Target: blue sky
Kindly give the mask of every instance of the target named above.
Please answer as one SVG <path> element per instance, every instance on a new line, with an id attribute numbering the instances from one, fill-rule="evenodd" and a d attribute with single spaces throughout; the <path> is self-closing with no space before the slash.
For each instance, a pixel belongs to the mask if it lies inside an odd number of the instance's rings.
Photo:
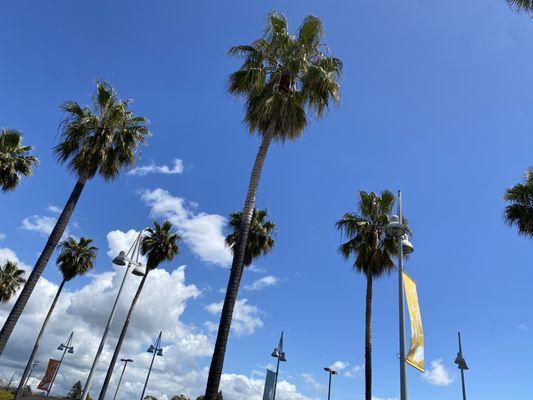
<path id="1" fill-rule="evenodd" d="M 533 388 L 530 377 L 531 339 L 531 243 L 502 224 L 503 190 L 518 181 L 531 162 L 532 124 L 533 21 L 510 10 L 503 1 L 340 1 L 309 1 L 157 2 L 3 2 L 0 11 L 4 17 L 0 30 L 0 126 L 21 129 L 42 162 L 32 179 L 24 180 L 15 192 L 2 195 L 0 232 L 6 235 L 0 247 L 12 249 L 26 265 L 33 265 L 46 237 L 22 228 L 25 217 L 34 223 L 55 215 L 46 207 L 63 205 L 75 181 L 54 159 L 50 149 L 58 141 L 59 104 L 70 99 L 87 105 L 96 79 L 107 79 L 124 98 L 134 98 L 133 111 L 150 119 L 153 133 L 138 165 L 172 165 L 174 159 L 183 160 L 182 174 L 123 175 L 114 183 L 104 184 L 99 178 L 88 184 L 73 217 L 72 234 L 92 237 L 100 249 L 96 274 L 111 271 L 106 237 L 109 231 L 139 229 L 152 221 L 146 196 L 159 188 L 182 200 L 190 216 L 226 216 L 242 206 L 249 173 L 259 141 L 242 127 L 242 102 L 225 94 L 225 79 L 239 64 L 225 54 L 230 45 L 252 42 L 262 31 L 266 12 L 276 9 L 286 14 L 294 30 L 308 13 L 322 17 L 328 46 L 344 63 L 341 106 L 332 108 L 322 121 L 313 121 L 300 141 L 271 147 L 257 199 L 257 207 L 266 208 L 278 227 L 276 249 L 255 265 L 259 272 L 247 271 L 243 286 L 272 274 L 278 283 L 260 290 L 240 292 L 262 322 L 252 333 L 231 338 L 224 371 L 249 376 L 266 365 L 281 330 L 285 330 L 288 361 L 281 375 L 308 398 L 324 397 L 310 377 L 322 384 L 327 380 L 321 368 L 339 360 L 351 364 L 346 369 L 363 364 L 364 282 L 336 252 L 340 240 L 333 223 L 345 212 L 356 210 L 356 191 L 403 190 L 405 211 L 414 231 L 415 252 L 406 267 L 418 283 L 426 340 L 426 361 L 439 360 L 454 381 L 445 386 L 432 385 L 414 370 L 409 370 L 410 398 L 450 399 L 461 394 L 454 364 L 457 330 L 463 331 L 465 356 L 472 369 L 466 374 L 470 397 L 491 400 L 506 396 L 515 400 L 529 399 Z M 398 396 L 396 280 L 392 277 L 379 280 L 374 291 L 374 395 L 384 399 Z M 164 267 L 169 271 L 186 264 L 185 283 L 195 285 L 201 294 L 188 300 L 180 320 L 209 336 L 205 322 L 218 320 L 205 308 L 220 301 L 229 271 L 207 260 L 190 239 L 178 261 Z M 363 378 L 339 376 L 333 381 L 336 399 L 362 399 Z M 56 284 L 60 277 L 51 262 L 43 277 Z M 88 276 L 71 283 L 72 292 L 92 283 Z M 196 369 L 206 368 L 210 357 L 201 356 L 193 362 Z"/>

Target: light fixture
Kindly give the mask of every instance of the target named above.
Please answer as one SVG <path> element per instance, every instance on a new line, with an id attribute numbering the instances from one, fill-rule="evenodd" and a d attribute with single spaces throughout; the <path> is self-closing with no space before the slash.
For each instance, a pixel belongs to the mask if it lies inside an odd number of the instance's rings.
<path id="1" fill-rule="evenodd" d="M 280 354 L 277 348 L 275 348 L 273 352 L 272 351 L 271 356 L 275 358 L 279 358 L 280 356 Z"/>
<path id="2" fill-rule="evenodd" d="M 385 233 L 389 236 L 393 237 L 398 238 L 402 236 L 406 233 L 406 230 L 402 223 L 400 223 L 398 216 L 394 215 L 392 215 L 390 219 L 390 223 L 385 227 Z"/>
<path id="3" fill-rule="evenodd" d="M 64 345 L 62 344 L 60 344 L 57 349 L 57 350 L 61 350 L 60 351 L 64 350 Z"/>
<path id="4" fill-rule="evenodd" d="M 163 356 L 163 349 L 161 348 L 157 351 L 157 355 L 159 356 Z"/>
<path id="5" fill-rule="evenodd" d="M 72 347 L 70 347 L 68 351 L 68 353 L 73 354 L 74 352 Z"/>
<path id="6" fill-rule="evenodd" d="M 284 352 L 281 352 L 279 359 L 282 362 L 286 362 L 287 360 Z"/>
<path id="7" fill-rule="evenodd" d="M 152 353 L 154 352 L 154 347 L 155 346 L 151 345 L 150 346 L 147 350 L 147 352 Z"/>
<path id="8" fill-rule="evenodd" d="M 467 370 L 469 369 L 467 364 L 465 360 L 459 352 L 454 362 L 456 364 L 457 364 L 459 369 L 462 370 Z"/>
<path id="9" fill-rule="evenodd" d="M 146 269 L 143 265 L 139 264 L 133 269 L 132 274 L 136 275 L 137 276 L 144 276 L 146 273 Z"/>
<path id="10" fill-rule="evenodd" d="M 126 264 L 126 255 L 124 251 L 120 251 L 118 255 L 118 256 L 115 257 L 112 262 L 116 265 L 123 266 L 127 265 Z"/>
<path id="11" fill-rule="evenodd" d="M 412 244 L 409 240 L 407 235 L 406 233 L 403 237 L 402 242 L 401 241 L 403 253 L 404 255 L 408 255 L 414 252 L 414 248 Z"/>

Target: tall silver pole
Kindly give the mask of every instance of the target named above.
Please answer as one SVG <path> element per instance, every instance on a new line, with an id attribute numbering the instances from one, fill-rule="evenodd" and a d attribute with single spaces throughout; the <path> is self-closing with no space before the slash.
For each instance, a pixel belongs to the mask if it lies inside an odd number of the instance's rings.
<path id="1" fill-rule="evenodd" d="M 51 391 L 59 370 L 62 364 L 64 358 L 67 351 L 70 347 L 73 335 L 72 331 L 67 341 L 66 345 L 64 345 L 63 353 L 56 369 L 54 372 L 51 382 L 46 395 L 45 398 L 48 398 Z"/>
<path id="2" fill-rule="evenodd" d="M 398 277 L 399 311 L 399 328 L 400 372 L 400 400 L 407 400 L 407 386 L 405 354 L 405 318 L 404 301 L 403 278 L 403 256 L 402 239 L 401 236 L 398 240 Z M 399 222 L 403 224 L 401 191 L 398 191 L 397 211 Z"/>
<path id="3" fill-rule="evenodd" d="M 461 374 L 462 388 L 463 400 L 466 400 L 466 391 L 465 384 L 464 371 L 461 367 L 460 372 L 461 370 Z M 459 353 L 462 358 L 462 352 L 461 335 L 459 331 L 458 333 L 459 349 Z"/>
<path id="4" fill-rule="evenodd" d="M 118 382 L 117 386 L 113 399 L 114 400 L 116 399 L 123 377 L 124 373 L 125 373 L 126 367 L 129 361 L 131 360 L 127 359 L 125 360 L 124 361 L 124 366 Z"/>
<path id="5" fill-rule="evenodd" d="M 328 393 L 328 400 L 332 399 L 331 398 L 331 392 L 332 376 L 332 371 L 329 371 L 329 376 Z"/>
<path id="6" fill-rule="evenodd" d="M 131 266 L 131 262 L 128 261 L 127 267 L 115 300 L 110 314 L 98 349 L 89 373 L 82 395 L 81 400 L 86 400 L 88 394 L 90 389 L 94 373 L 98 362 L 105 345 L 106 341 L 110 328 L 110 326 L 114 319 L 118 302 L 124 287 L 125 282 L 129 273 Z"/>
<path id="7" fill-rule="evenodd" d="M 155 348 L 153 352 L 152 360 L 150 366 L 146 379 L 143 389 L 140 399 L 141 400 L 143 400 L 146 389 L 150 376 L 151 372 L 157 352 L 158 352 L 161 341 L 162 331 L 161 331 L 156 342 L 156 344 Z"/>
<path id="8" fill-rule="evenodd" d="M 277 359 L 277 364 L 275 377 L 274 390 L 273 396 L 273 400 L 277 399 L 276 398 L 277 385 L 279 372 L 280 360 L 280 356 L 278 356 Z"/>

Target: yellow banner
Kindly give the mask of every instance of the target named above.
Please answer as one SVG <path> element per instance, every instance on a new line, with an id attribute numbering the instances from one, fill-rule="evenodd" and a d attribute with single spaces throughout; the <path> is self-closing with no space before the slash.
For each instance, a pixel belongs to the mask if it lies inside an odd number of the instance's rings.
<path id="1" fill-rule="evenodd" d="M 406 362 L 415 368 L 423 372 L 424 372 L 424 336 L 417 292 L 416 283 L 407 273 L 403 272 L 403 277 L 404 287 L 410 320 L 411 330 L 411 340 L 409 350 L 406 358 Z"/>

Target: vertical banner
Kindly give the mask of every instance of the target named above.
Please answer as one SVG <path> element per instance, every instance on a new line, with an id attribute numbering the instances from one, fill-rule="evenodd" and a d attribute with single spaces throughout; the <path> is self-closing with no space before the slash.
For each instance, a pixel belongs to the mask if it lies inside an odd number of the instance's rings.
<path id="1" fill-rule="evenodd" d="M 403 272 L 403 279 L 404 287 L 410 320 L 411 330 L 411 340 L 408 353 L 406 358 L 406 362 L 415 368 L 423 372 L 424 372 L 424 336 L 417 292 L 416 283 L 407 273 Z"/>
<path id="2" fill-rule="evenodd" d="M 49 359 L 45 374 L 43 378 L 39 384 L 37 388 L 40 390 L 48 391 L 53 378 L 56 371 L 59 366 L 59 360 Z"/>
<path id="3" fill-rule="evenodd" d="M 263 400 L 272 400 L 274 396 L 274 388 L 275 384 L 276 374 L 275 372 L 268 369 L 267 368 L 267 373 L 265 381 L 264 391 L 263 396 Z"/>

